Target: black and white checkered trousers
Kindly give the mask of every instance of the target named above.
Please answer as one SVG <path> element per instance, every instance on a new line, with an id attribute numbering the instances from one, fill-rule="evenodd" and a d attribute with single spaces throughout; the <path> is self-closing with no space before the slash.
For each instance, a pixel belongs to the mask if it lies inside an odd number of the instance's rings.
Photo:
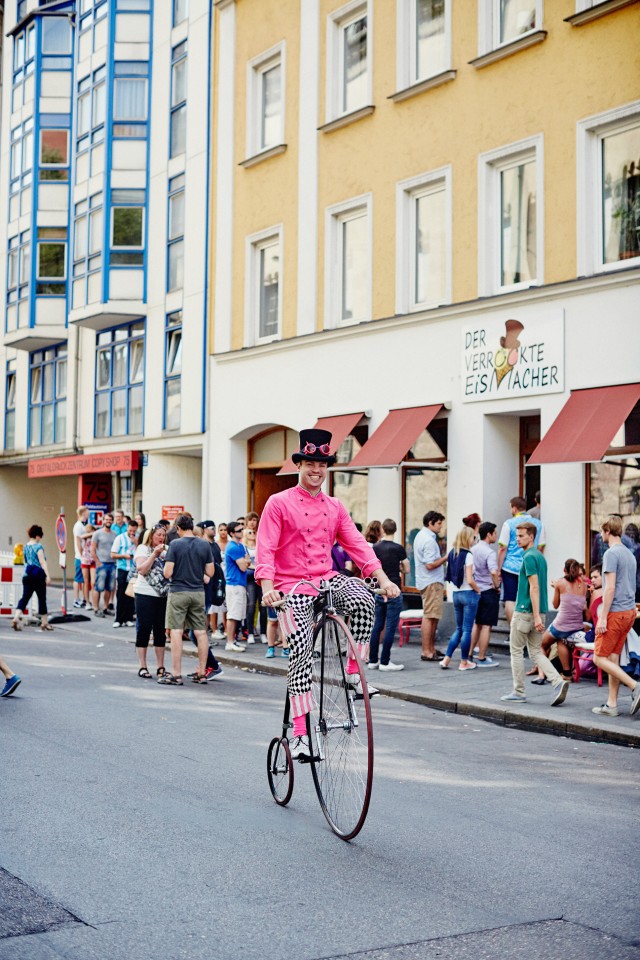
<path id="1" fill-rule="evenodd" d="M 286 597 L 286 604 L 277 615 L 285 644 L 290 650 L 288 674 L 288 687 L 291 704 L 292 717 L 296 717 L 310 712 L 313 705 L 312 687 L 312 671 L 314 604 L 316 597 L 306 594 L 296 593 Z M 350 617 L 349 627 L 360 655 L 364 657 L 373 627 L 375 612 L 375 602 L 372 594 L 360 579 L 337 574 L 331 581 L 333 602 L 338 614 Z"/>

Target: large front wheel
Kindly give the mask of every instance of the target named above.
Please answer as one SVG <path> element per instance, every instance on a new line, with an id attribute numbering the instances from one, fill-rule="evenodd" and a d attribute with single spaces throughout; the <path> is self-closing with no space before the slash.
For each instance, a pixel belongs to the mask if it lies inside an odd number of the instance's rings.
<path id="1" fill-rule="evenodd" d="M 352 636 L 346 625 L 339 617 L 329 614 L 326 620 L 324 643 L 322 639 L 322 625 L 318 624 L 314 633 L 313 687 L 314 707 L 308 718 L 310 741 L 313 747 L 312 770 L 315 787 L 324 814 L 334 832 L 345 841 L 358 835 L 366 819 L 371 795 L 373 775 L 373 735 L 370 702 L 365 672 Z M 347 657 L 355 659 L 358 667 L 358 700 L 347 671 Z"/>

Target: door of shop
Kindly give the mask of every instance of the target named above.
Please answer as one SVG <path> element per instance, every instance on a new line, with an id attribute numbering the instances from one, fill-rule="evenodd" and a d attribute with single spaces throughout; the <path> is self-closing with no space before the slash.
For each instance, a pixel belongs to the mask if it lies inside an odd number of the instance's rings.
<path id="1" fill-rule="evenodd" d="M 536 465 L 528 466 L 528 460 L 540 441 L 541 435 L 540 415 L 533 415 L 520 417 L 520 495 L 526 499 L 527 507 L 530 508 L 534 506 L 534 496 L 540 489 L 540 467 Z"/>
<path id="2" fill-rule="evenodd" d="M 271 495 L 293 486 L 297 483 L 297 474 L 291 475 L 278 476 L 279 467 L 274 468 L 259 468 L 251 470 L 250 509 L 260 514 L 264 508 L 266 502 Z"/>

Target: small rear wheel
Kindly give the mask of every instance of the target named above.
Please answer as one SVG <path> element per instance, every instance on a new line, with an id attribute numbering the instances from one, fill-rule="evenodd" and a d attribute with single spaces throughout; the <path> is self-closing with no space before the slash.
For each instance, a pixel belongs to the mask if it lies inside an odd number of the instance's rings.
<path id="1" fill-rule="evenodd" d="M 270 789 L 277 804 L 284 806 L 288 803 L 292 796 L 294 783 L 294 771 L 288 741 L 285 737 L 276 737 L 271 740 L 268 750 L 267 763 L 267 770 Z"/>

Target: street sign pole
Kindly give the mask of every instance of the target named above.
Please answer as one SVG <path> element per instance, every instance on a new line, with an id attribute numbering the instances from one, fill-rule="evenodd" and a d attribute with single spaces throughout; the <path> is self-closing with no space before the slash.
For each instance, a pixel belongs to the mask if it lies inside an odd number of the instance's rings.
<path id="1" fill-rule="evenodd" d="M 61 506 L 60 511 L 55 524 L 55 535 L 57 544 L 59 551 L 59 562 L 63 572 L 63 587 L 61 603 L 61 614 L 50 617 L 49 622 L 54 623 L 77 622 L 88 621 L 90 617 L 80 614 L 69 614 L 67 611 L 67 569 L 66 558 L 67 536 L 64 506 Z"/>

